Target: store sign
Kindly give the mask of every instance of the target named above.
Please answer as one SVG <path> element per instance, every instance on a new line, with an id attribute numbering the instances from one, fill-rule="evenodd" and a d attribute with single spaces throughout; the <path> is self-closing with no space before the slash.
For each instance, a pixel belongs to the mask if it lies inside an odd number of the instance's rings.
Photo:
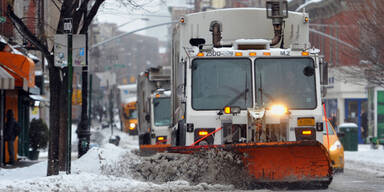
<path id="1" fill-rule="evenodd" d="M 67 41 L 68 35 L 66 34 L 56 34 L 54 40 L 54 65 L 57 67 L 65 67 L 69 64 L 67 62 L 68 60 L 68 39 Z"/>
<path id="2" fill-rule="evenodd" d="M 72 51 L 72 63 L 74 67 L 82 67 L 86 65 L 86 38 L 85 34 L 75 34 L 77 35 L 73 35 L 72 39 L 73 41 L 72 46 L 73 44 Z"/>
<path id="3" fill-rule="evenodd" d="M 72 33 L 72 18 L 64 18 L 64 31 L 67 33 Z"/>

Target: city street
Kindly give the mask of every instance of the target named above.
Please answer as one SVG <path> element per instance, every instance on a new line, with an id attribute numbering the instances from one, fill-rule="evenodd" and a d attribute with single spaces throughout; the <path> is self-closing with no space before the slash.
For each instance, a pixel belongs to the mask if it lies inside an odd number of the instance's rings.
<path id="1" fill-rule="evenodd" d="M 384 191 L 384 177 L 364 172 L 361 172 L 349 169 L 345 169 L 343 174 L 340 175 L 336 175 L 333 180 L 327 191 L 337 192 L 346 191 L 361 191 L 370 192 L 374 191 L 376 192 L 380 191 Z"/>
<path id="2" fill-rule="evenodd" d="M 384 192 L 384 0 L 126 0 L 0 0 L 0 192 L 20 191 L 123 192 L 233 191 L 246 192 L 282 191 L 303 192 Z"/>

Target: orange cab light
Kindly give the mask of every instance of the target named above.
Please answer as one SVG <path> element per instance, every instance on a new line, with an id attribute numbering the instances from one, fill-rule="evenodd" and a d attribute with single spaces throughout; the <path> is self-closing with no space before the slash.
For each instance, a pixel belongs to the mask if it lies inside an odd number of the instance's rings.
<path id="1" fill-rule="evenodd" d="M 185 20 L 182 16 L 179 21 L 180 23 L 184 23 L 185 21 Z"/>
<path id="2" fill-rule="evenodd" d="M 242 52 L 235 52 L 235 56 L 243 56 Z"/>
<path id="3" fill-rule="evenodd" d="M 257 55 L 256 52 L 251 52 L 250 51 L 249 56 L 256 56 Z"/>
<path id="4" fill-rule="evenodd" d="M 200 52 L 196 55 L 199 56 L 204 56 L 204 53 L 202 52 Z"/>
<path id="5" fill-rule="evenodd" d="M 208 135 L 208 131 L 199 131 L 198 134 L 200 136 L 204 136 Z"/>
<path id="6" fill-rule="evenodd" d="M 158 98 L 160 97 L 160 94 L 156 94 L 155 97 Z"/>
<path id="7" fill-rule="evenodd" d="M 263 55 L 266 56 L 271 56 L 271 52 L 263 52 Z"/>
<path id="8" fill-rule="evenodd" d="M 309 52 L 307 52 L 303 51 L 302 54 L 302 56 L 309 56 Z"/>
<path id="9" fill-rule="evenodd" d="M 304 20 L 305 22 L 309 22 L 309 17 L 305 17 Z"/>
<path id="10" fill-rule="evenodd" d="M 229 114 L 231 113 L 231 108 L 228 106 L 224 108 L 224 113 Z"/>
<path id="11" fill-rule="evenodd" d="M 158 137 L 158 141 L 163 141 L 164 139 L 164 137 Z"/>
<path id="12" fill-rule="evenodd" d="M 311 135 L 312 133 L 312 131 L 310 130 L 303 130 L 302 133 L 302 135 Z"/>

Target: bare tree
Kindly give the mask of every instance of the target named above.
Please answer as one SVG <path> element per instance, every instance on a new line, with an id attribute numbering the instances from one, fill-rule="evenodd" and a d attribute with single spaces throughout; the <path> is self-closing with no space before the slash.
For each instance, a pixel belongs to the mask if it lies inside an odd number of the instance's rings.
<path id="1" fill-rule="evenodd" d="M 47 175 L 57 175 L 60 167 L 62 171 L 65 159 L 67 119 L 68 114 L 67 111 L 67 85 L 68 77 L 66 68 L 62 69 L 54 66 L 53 47 L 51 51 L 44 41 L 30 31 L 22 19 L 15 14 L 13 10 L 13 2 L 9 0 L 7 10 L 7 15 L 19 33 L 33 45 L 34 47 L 42 52 L 48 63 L 50 86 L 50 111 L 49 109 L 50 119 L 49 123 L 50 127 L 48 164 Z M 63 27 L 64 18 L 72 18 L 72 30 L 74 34 L 86 34 L 89 26 L 105 0 L 62 0 L 64 1 L 51 0 L 54 5 L 60 10 L 60 18 L 56 30 L 56 34 L 62 34 L 64 26 Z M 118 2 L 125 6 L 138 7 L 138 4 L 131 0 L 122 0 Z M 83 92 L 87 92 L 87 86 L 83 86 Z M 62 166 L 59 166 L 59 161 Z M 86 9 L 90 6 L 89 10 Z"/>
<path id="2" fill-rule="evenodd" d="M 344 49 L 342 53 L 351 58 L 356 58 L 355 62 L 346 67 L 339 69 L 342 73 L 355 79 L 366 79 L 371 85 L 384 86 L 384 11 L 384 1 L 380 0 L 360 1 L 356 0 L 348 1 L 348 9 L 350 9 L 348 19 L 350 19 L 349 23 L 354 23 L 354 27 L 345 28 L 342 32 L 342 36 L 353 45 L 356 47 Z M 358 81 L 354 83 L 358 83 Z"/>

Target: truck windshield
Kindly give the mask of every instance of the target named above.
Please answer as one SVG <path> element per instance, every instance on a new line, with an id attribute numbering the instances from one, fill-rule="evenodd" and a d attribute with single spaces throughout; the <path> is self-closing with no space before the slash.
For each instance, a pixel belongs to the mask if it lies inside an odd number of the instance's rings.
<path id="1" fill-rule="evenodd" d="M 315 76 L 314 61 L 310 58 L 259 58 L 255 60 L 255 69 L 256 77 L 255 75 L 257 98 L 257 103 L 260 105 L 268 106 L 274 103 L 283 104 L 292 109 L 315 109 L 317 105 L 316 95 Z"/>
<path id="2" fill-rule="evenodd" d="M 171 118 L 170 107 L 171 109 L 170 98 L 168 97 L 166 98 L 156 98 L 153 100 L 154 108 L 154 122 L 155 126 L 169 126 L 171 122 Z"/>
<path id="3" fill-rule="evenodd" d="M 237 106 L 243 109 L 245 109 L 252 106 L 252 96 L 251 69 L 252 65 L 250 59 L 244 58 L 229 59 L 227 58 L 202 58 L 193 60 L 192 65 L 192 107 L 196 110 L 218 110 L 222 109 L 226 106 Z"/>
<path id="4" fill-rule="evenodd" d="M 125 119 L 137 119 L 137 114 L 138 114 L 136 109 L 129 109 L 125 111 L 124 115 Z"/>

